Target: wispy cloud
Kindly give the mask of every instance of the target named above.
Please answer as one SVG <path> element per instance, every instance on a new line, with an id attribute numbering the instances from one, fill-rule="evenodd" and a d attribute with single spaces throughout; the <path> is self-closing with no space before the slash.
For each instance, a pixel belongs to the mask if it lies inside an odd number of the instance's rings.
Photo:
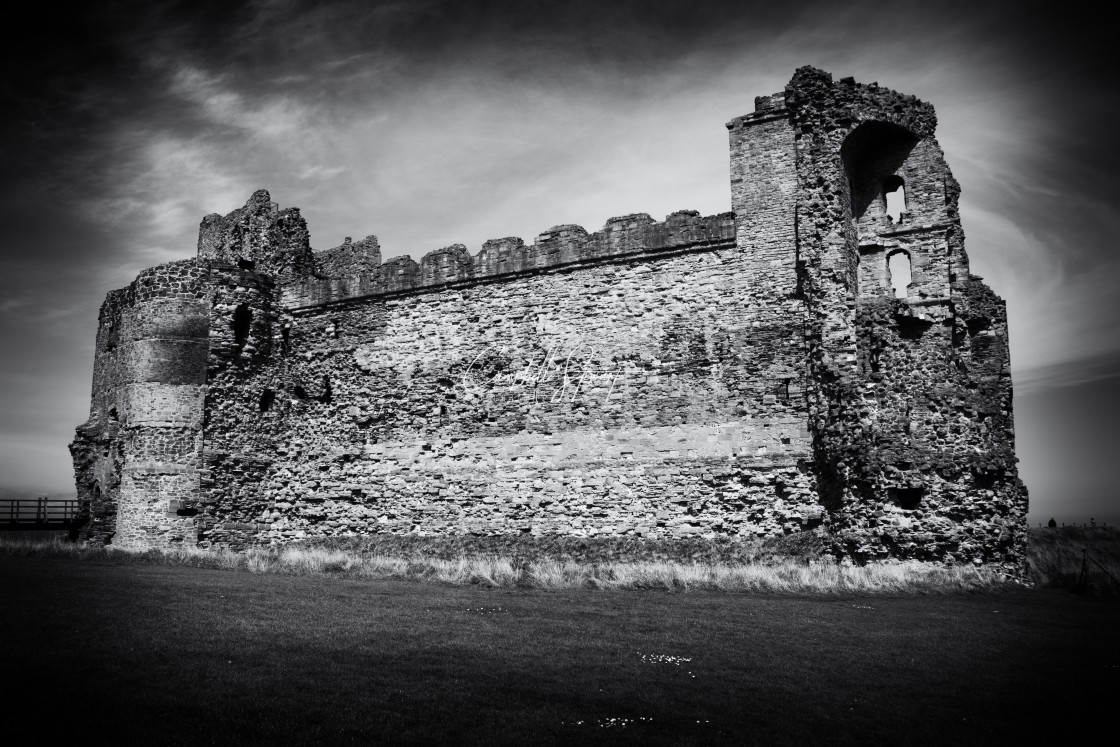
<path id="1" fill-rule="evenodd" d="M 290 137 L 294 134 L 306 136 L 312 125 L 307 109 L 286 95 L 250 98 L 223 85 L 220 78 L 193 67 L 183 65 L 172 75 L 170 91 L 197 105 L 210 123 L 237 128 L 246 131 L 252 138 L 273 139 Z"/>

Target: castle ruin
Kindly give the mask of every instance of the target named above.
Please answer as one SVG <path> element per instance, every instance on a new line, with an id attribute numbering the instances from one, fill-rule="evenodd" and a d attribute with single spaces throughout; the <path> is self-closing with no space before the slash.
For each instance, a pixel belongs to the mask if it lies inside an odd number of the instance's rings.
<path id="1" fill-rule="evenodd" d="M 71 445 L 79 497 L 91 506 L 83 536 L 125 546 L 247 546 L 362 534 L 756 538 L 820 528 L 838 555 L 1017 565 L 1022 558 L 1028 497 L 1016 471 L 1005 305 L 969 268 L 958 212 L 959 188 L 934 137 L 934 108 L 910 96 L 801 67 L 783 92 L 755 100 L 755 111 L 729 122 L 731 212 L 707 217 L 681 210 L 658 222 L 645 213 L 612 218 L 594 234 L 576 225 L 554 226 L 527 245 L 517 238 L 490 239 L 475 256 L 461 245 L 382 262 L 376 236 L 315 253 L 298 208 L 279 209 L 263 189 L 233 213 L 203 218 L 196 257 L 144 270 L 129 287 L 109 293 L 100 311 L 90 415 Z"/>

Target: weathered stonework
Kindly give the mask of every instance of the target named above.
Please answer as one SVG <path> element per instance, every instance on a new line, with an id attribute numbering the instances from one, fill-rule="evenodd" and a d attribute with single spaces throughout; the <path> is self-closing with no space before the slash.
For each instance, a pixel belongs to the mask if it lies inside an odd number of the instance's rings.
<path id="1" fill-rule="evenodd" d="M 91 414 L 72 445 L 79 495 L 93 504 L 85 535 L 136 547 L 182 542 L 235 547 L 368 533 L 756 538 L 821 527 L 837 555 L 1019 564 L 1022 556 L 1027 500 L 1015 463 L 1004 303 L 969 272 L 957 210 L 958 188 L 935 140 L 933 107 L 907 96 L 802 67 L 782 93 L 756 99 L 756 111 L 730 122 L 732 213 L 706 217 L 684 210 L 657 222 L 644 213 L 612 219 L 595 234 L 573 225 L 555 226 L 527 246 L 518 238 L 491 239 L 476 256 L 461 245 L 383 262 L 376 236 L 315 253 L 298 209 L 280 210 L 261 189 L 238 211 L 203 218 L 196 258 L 148 269 L 128 288 L 110 293 L 100 314 Z M 899 280 L 896 255 L 909 262 L 910 282 Z M 889 203 L 904 193 L 904 210 Z"/>

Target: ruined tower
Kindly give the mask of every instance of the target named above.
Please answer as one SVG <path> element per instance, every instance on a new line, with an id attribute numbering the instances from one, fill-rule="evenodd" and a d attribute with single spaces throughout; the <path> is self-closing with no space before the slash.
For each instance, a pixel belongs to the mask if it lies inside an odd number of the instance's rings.
<path id="1" fill-rule="evenodd" d="M 279 210 L 263 189 L 232 214 L 202 220 L 197 257 L 144 271 L 129 288 L 109 294 L 100 317 L 91 416 L 72 444 L 79 494 L 92 502 L 87 536 L 139 547 L 180 542 L 237 547 L 367 533 L 752 538 L 813 529 L 825 533 L 837 555 L 1019 564 L 1025 532 L 1026 496 L 1015 463 L 1004 303 L 969 271 L 957 209 L 959 189 L 935 140 L 933 107 L 908 96 L 801 67 L 782 93 L 757 98 L 754 112 L 729 122 L 732 213 L 706 217 L 680 210 L 659 223 L 644 213 L 613 218 L 594 234 L 574 225 L 553 226 L 528 245 L 515 237 L 489 240 L 475 256 L 461 245 L 384 262 L 375 236 L 316 253 L 297 209 Z"/>

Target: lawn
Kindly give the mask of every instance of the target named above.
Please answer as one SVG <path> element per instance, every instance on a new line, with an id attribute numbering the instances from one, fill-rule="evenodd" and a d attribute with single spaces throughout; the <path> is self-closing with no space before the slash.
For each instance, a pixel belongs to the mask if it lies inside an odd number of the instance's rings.
<path id="1" fill-rule="evenodd" d="M 372 579 L 282 575 L 71 558 L 0 556 L 0 665 L 9 683 L 8 716 L 61 739 L 103 738 L 126 744 L 424 743 L 895 744 L 1000 743 L 1052 733 L 1066 742 L 1112 719 L 1120 678 L 1119 603 L 1057 590 L 911 596 L 794 596 L 698 591 L 501 589 Z"/>

